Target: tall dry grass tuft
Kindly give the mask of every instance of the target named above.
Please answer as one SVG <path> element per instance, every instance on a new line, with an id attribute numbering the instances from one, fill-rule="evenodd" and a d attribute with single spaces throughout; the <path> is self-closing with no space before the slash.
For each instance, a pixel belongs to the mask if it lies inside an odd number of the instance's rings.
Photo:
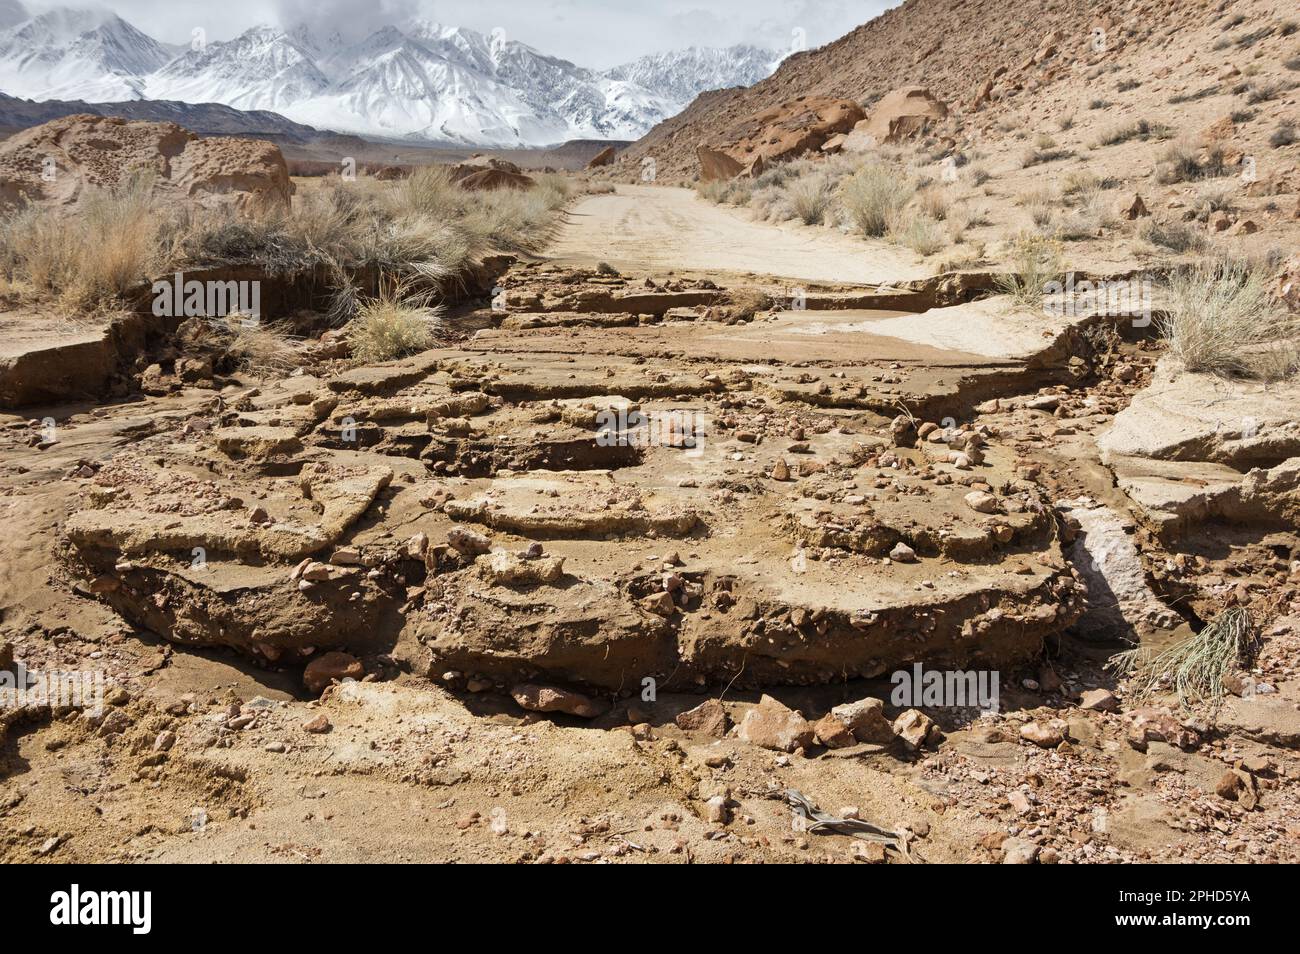
<path id="1" fill-rule="evenodd" d="M 1010 259 L 1011 270 L 1009 274 L 999 276 L 996 282 L 999 291 L 1007 295 L 1018 305 L 1024 307 L 1037 307 L 1044 301 L 1049 283 L 1063 281 L 1064 271 L 1060 245 L 1057 241 L 1035 234 L 1022 234 L 1012 244 Z"/>
<path id="2" fill-rule="evenodd" d="M 415 291 L 409 282 L 393 282 L 384 284 L 375 298 L 363 300 L 358 305 L 357 314 L 345 328 L 354 358 L 362 362 L 377 362 L 390 360 L 425 350 L 433 346 L 442 313 L 441 309 L 430 305 L 428 295 Z"/>
<path id="3" fill-rule="evenodd" d="M 1210 260 L 1172 273 L 1168 281 L 1168 311 L 1157 319 L 1157 326 L 1171 353 L 1189 370 L 1236 376 L 1251 376 L 1274 380 L 1295 373 L 1300 344 L 1300 316 L 1289 313 L 1273 296 L 1270 282 L 1264 270 L 1237 259 Z"/>
<path id="4" fill-rule="evenodd" d="M 840 193 L 847 215 L 854 226 L 866 236 L 879 237 L 886 235 L 916 190 L 915 182 L 900 171 L 878 162 L 869 162 L 861 167 L 841 184 Z"/>
<path id="5" fill-rule="evenodd" d="M 90 187 L 74 209 L 49 210 L 30 205 L 0 222 L 0 267 L 10 284 L 58 301 L 61 305 L 75 310 L 94 311 L 114 307 L 129 290 L 151 279 L 163 265 L 160 240 L 162 223 L 151 197 L 152 178 L 140 173 L 115 189 Z"/>

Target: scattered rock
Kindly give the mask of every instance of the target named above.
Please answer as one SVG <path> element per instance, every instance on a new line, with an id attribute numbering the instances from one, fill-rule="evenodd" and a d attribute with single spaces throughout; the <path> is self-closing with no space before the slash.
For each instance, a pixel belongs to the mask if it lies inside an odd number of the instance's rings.
<path id="1" fill-rule="evenodd" d="M 675 724 L 684 731 L 699 732 L 717 738 L 723 738 L 731 726 L 730 718 L 724 706 L 716 699 L 709 699 L 699 705 L 676 716 Z"/>
<path id="2" fill-rule="evenodd" d="M 548 713 L 559 712 L 589 719 L 597 717 L 607 710 L 608 706 L 603 702 L 594 700 L 580 693 L 555 687 L 535 684 L 518 684 L 511 689 L 511 695 L 520 707 L 532 711 Z"/>
<path id="3" fill-rule="evenodd" d="M 314 694 L 319 694 L 333 682 L 350 678 L 358 681 L 365 676 L 364 668 L 357 658 L 347 653 L 332 651 L 323 654 L 311 660 L 304 669 L 303 682 L 308 691 Z"/>
<path id="4" fill-rule="evenodd" d="M 759 703 L 747 711 L 738 728 L 738 735 L 741 740 L 765 748 L 791 753 L 797 749 L 811 746 L 815 738 L 813 726 L 797 711 L 789 708 L 771 696 L 764 694 Z"/>

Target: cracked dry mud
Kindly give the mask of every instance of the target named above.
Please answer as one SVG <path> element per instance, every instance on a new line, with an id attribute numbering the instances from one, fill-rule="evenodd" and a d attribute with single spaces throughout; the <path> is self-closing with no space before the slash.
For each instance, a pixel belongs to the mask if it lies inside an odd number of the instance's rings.
<path id="1" fill-rule="evenodd" d="M 832 285 L 816 261 L 821 232 L 799 233 L 813 253 L 790 255 L 784 231 L 709 206 L 707 226 L 751 254 L 675 260 L 660 233 L 690 196 L 675 189 L 622 189 L 581 203 L 549 258 L 510 265 L 497 307 L 462 308 L 443 347 L 379 366 L 324 361 L 291 378 L 54 409 L 57 441 L 29 440 L 47 411 L 26 412 L 1 431 L 3 639 L 31 669 L 106 668 L 111 681 L 107 712 L 17 711 L 0 721 L 0 856 L 8 860 L 828 860 L 902 861 L 881 846 L 795 831 L 780 791 L 794 787 L 831 813 L 846 809 L 903 835 L 913 861 L 1216 859 L 1296 860 L 1297 714 L 1293 674 L 1297 497 L 1293 434 L 1259 394 L 1267 437 L 1224 438 L 1212 415 L 1190 410 L 1181 435 L 1160 434 L 1144 415 L 1174 386 L 1124 314 L 1049 318 L 988 295 L 989 276 L 865 275 Z M 1120 630 L 1158 644 L 1220 603 L 1226 591 L 1241 605 L 1270 607 L 1268 641 L 1253 676 L 1280 692 L 1232 701 L 1213 726 L 1160 709 L 1090 704 L 1089 690 L 1121 690 L 1103 668 Z M 1000 672 L 1003 714 L 890 704 L 889 674 L 914 665 Z M 609 221 L 653 253 L 622 255 L 618 275 L 594 267 Z M 776 306 L 738 320 L 725 291 L 760 286 Z M 874 695 L 887 704 L 846 729 L 830 710 Z M 1233 766 L 1250 776 L 1250 798 L 1215 795 Z M 761 273 L 765 241 L 788 267 Z M 1196 499 L 1170 493 L 1195 469 Z"/>

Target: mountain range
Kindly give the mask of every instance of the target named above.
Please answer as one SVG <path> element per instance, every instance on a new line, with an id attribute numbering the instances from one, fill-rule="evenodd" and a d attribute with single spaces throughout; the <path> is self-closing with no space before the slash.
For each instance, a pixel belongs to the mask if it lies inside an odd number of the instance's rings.
<path id="1" fill-rule="evenodd" d="M 607 70 L 587 69 L 501 36 L 415 19 L 381 27 L 355 43 L 300 23 L 291 27 L 255 26 L 227 41 L 205 41 L 200 34 L 188 47 L 159 42 L 112 12 L 62 7 L 32 17 L 18 0 L 0 0 L 0 92 L 35 100 L 83 100 L 106 103 L 148 99 L 220 104 L 243 110 L 271 110 L 302 124 L 383 139 L 506 147 L 544 146 L 572 139 L 630 140 L 683 109 L 702 91 L 751 84 L 771 74 L 782 54 L 746 44 L 722 49 L 695 48 L 653 55 Z"/>

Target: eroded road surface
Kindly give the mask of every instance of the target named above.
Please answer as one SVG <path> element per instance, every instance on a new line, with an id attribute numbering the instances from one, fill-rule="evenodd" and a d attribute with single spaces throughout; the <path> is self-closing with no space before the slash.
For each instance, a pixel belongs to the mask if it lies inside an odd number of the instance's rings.
<path id="1" fill-rule="evenodd" d="M 589 265 L 604 261 L 622 270 L 640 270 L 763 275 L 785 279 L 850 284 L 890 283 L 925 277 L 932 272 L 908 251 L 882 243 L 869 244 L 830 228 L 810 229 L 790 223 L 774 224 L 753 219 L 747 211 L 713 204 L 685 188 L 618 184 L 614 194 L 588 196 L 574 206 L 559 237 L 548 253 L 554 261 Z"/>
<path id="2" fill-rule="evenodd" d="M 1080 693 L 1108 685 L 1104 651 L 1061 659 L 1059 636 L 1090 611 L 1065 498 L 1095 527 L 1117 526 L 1113 580 L 1137 583 L 1104 599 L 1164 608 L 1146 589 L 1111 476 L 1097 461 L 1094 440 L 1141 385 L 1150 363 L 1141 353 L 1117 359 L 1116 316 L 1027 314 L 961 277 L 930 281 L 897 253 L 822 230 L 766 226 L 672 188 L 622 187 L 579 203 L 550 257 L 510 267 L 494 303 L 455 314 L 440 348 L 379 366 L 360 366 L 319 349 L 301 373 L 273 381 L 229 380 L 165 355 L 146 374 L 150 397 L 122 404 L 25 409 L 4 427 L 2 640 L 32 669 L 104 667 L 115 689 L 106 713 L 30 711 L 0 720 L 0 855 L 9 860 L 801 860 L 1121 860 L 1222 852 L 1214 815 L 1167 796 L 1170 774 L 1212 788 L 1224 752 L 1194 753 L 1159 740 L 1166 722 L 1143 722 L 1140 752 L 1123 742 L 1130 725 L 1111 710 L 1074 708 Z M 885 704 L 891 672 L 913 665 L 1002 672 L 1002 715 L 980 720 L 976 708 Z M 852 811 L 896 834 L 890 845 L 811 835 L 792 826 L 785 788 L 838 815 Z M 1290 809 L 1281 795 L 1236 824 L 1270 857 L 1286 857 L 1287 845 L 1264 836 Z M 773 295 L 756 313 L 736 306 L 742 286 Z M 797 309 L 781 293 L 794 279 L 807 286 Z"/>

